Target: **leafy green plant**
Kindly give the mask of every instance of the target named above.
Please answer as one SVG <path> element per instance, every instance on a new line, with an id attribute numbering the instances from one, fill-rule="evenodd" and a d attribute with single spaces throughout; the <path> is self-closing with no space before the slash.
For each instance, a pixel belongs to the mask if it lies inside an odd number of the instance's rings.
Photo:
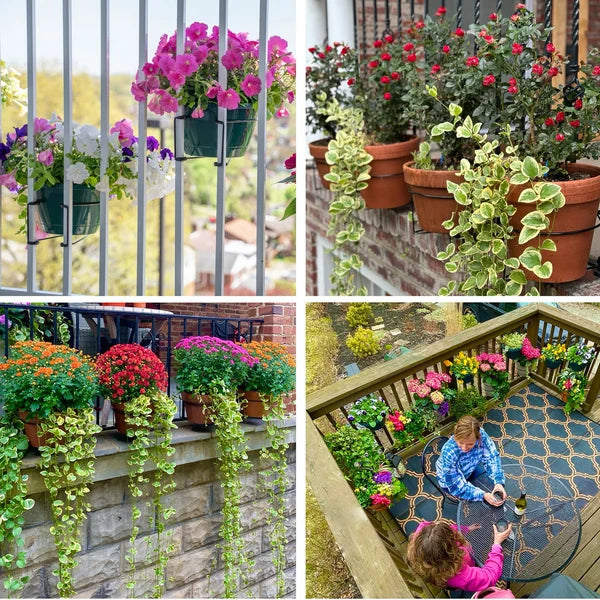
<path id="1" fill-rule="evenodd" d="M 376 337 L 375 333 L 371 329 L 367 329 L 362 327 L 358 327 L 354 334 L 349 335 L 346 340 L 346 344 L 347 346 L 357 358 L 364 358 L 378 353 L 380 349 L 380 344 Z"/>
<path id="2" fill-rule="evenodd" d="M 374 428 L 384 420 L 388 410 L 388 406 L 379 395 L 372 393 L 356 401 L 352 406 L 348 412 L 348 420 L 362 425 L 366 427 Z"/>
<path id="3" fill-rule="evenodd" d="M 87 513 L 91 508 L 86 499 L 94 474 L 94 451 L 96 444 L 95 434 L 102 430 L 95 422 L 95 414 L 92 408 L 76 409 L 69 407 L 63 412 L 54 412 L 40 421 L 39 436 L 45 439 L 45 444 L 40 447 L 40 471 L 49 493 L 52 513 L 52 524 L 50 532 L 54 539 L 58 557 L 58 568 L 52 572 L 58 577 L 57 587 L 61 597 L 72 597 L 75 592 L 73 587 L 72 570 L 78 564 L 75 555 L 81 550 L 80 537 L 80 530 Z"/>
<path id="4" fill-rule="evenodd" d="M 503 335 L 500 339 L 500 341 L 505 350 L 521 350 L 526 334 L 517 332 L 513 332 Z"/>
<path id="5" fill-rule="evenodd" d="M 413 152 L 414 166 L 415 168 L 425 170 L 435 170 L 435 165 L 430 155 L 431 149 L 431 145 L 425 141 L 420 143 L 418 151 Z"/>
<path id="6" fill-rule="evenodd" d="M 23 457 L 28 447 L 28 440 L 22 433 L 20 428 L 7 416 L 0 416 L 0 445 L 2 449 L 0 456 L 0 506 L 1 510 L 0 531 L 0 568 L 4 573 L 4 588 L 10 597 L 15 597 L 29 580 L 29 576 L 16 577 L 11 573 L 15 569 L 23 569 L 26 565 L 26 553 L 23 549 L 24 542 L 21 536 L 23 526 L 25 521 L 23 513 L 34 506 L 34 501 L 27 498 L 27 475 L 21 475 L 21 466 Z M 10 551 L 14 546 L 14 552 Z"/>
<path id="7" fill-rule="evenodd" d="M 594 357 L 596 353 L 594 348 L 586 345 L 588 344 L 582 341 L 577 344 L 570 346 L 567 350 L 566 357 L 569 362 L 578 365 L 587 365 Z"/>
<path id="8" fill-rule="evenodd" d="M 456 137 L 474 140 L 477 146 L 473 163 L 463 158 L 460 162 L 460 172 L 464 180 L 461 184 L 448 181 L 447 188 L 461 208 L 456 223 L 452 218 L 442 224 L 456 240 L 448 245 L 446 250 L 438 253 L 437 258 L 444 261 L 447 272 L 467 275 L 464 281 L 453 280 L 439 290 L 440 295 L 460 294 L 473 295 L 519 295 L 528 281 L 521 267 L 531 270 L 537 278 L 546 279 L 552 275 L 552 264 L 548 261 L 542 264 L 542 250 L 555 251 L 557 245 L 550 239 L 541 240 L 540 232 L 550 228 L 550 216 L 565 204 L 565 198 L 557 184 L 538 181 L 549 171 L 529 155 L 522 161 L 517 158 L 517 149 L 512 143 L 510 126 L 504 127 L 503 134 L 507 141 L 501 151 L 499 139 L 489 141 L 487 134 L 480 134 L 482 123 L 474 123 L 469 115 L 461 119 L 462 107 L 451 103 L 447 110 L 455 120 L 440 123 L 431 130 L 433 136 L 454 132 Z M 528 186 L 520 192 L 519 203 L 535 204 L 535 210 L 523 217 L 518 242 L 524 244 L 538 238 L 538 246 L 528 246 L 519 257 L 508 257 L 508 243 L 515 235 L 510 220 L 517 210 L 507 200 L 511 185 Z M 427 88 L 431 96 L 438 97 L 436 88 Z M 538 295 L 538 289 L 534 288 L 528 293 Z"/>
<path id="9" fill-rule="evenodd" d="M 325 158 L 331 168 L 325 179 L 330 182 L 330 189 L 334 197 L 329 207 L 330 220 L 328 227 L 328 235 L 334 238 L 333 258 L 334 268 L 330 277 L 332 285 L 331 295 L 367 295 L 364 286 L 357 289 L 355 282 L 355 275 L 364 263 L 355 250 L 364 232 L 364 228 L 356 213 L 366 206 L 360 192 L 368 187 L 371 157 L 365 150 L 366 139 L 362 112 L 356 108 L 342 108 L 336 100 L 325 104 L 326 96 L 323 92 L 318 99 L 320 105 L 318 110 L 327 116 L 327 121 L 336 123 L 336 138 L 330 141 Z"/>
<path id="10" fill-rule="evenodd" d="M 268 445 L 260 450 L 260 457 L 269 465 L 267 469 L 261 472 L 261 485 L 268 491 L 269 503 L 266 522 L 273 563 L 275 567 L 276 587 L 276 597 L 280 598 L 285 595 L 285 583 L 284 572 L 286 559 L 285 552 L 287 542 L 285 526 L 285 499 L 284 495 L 289 483 L 289 479 L 287 475 L 287 452 L 289 445 L 286 441 L 286 431 L 277 424 L 286 418 L 286 406 L 282 395 L 270 394 L 262 397 L 265 407 L 265 414 L 263 418 L 267 428 Z"/>
<path id="11" fill-rule="evenodd" d="M 56 342 L 60 344 L 68 344 L 70 337 L 70 332 L 67 318 L 63 312 L 39 309 L 35 310 L 13 306 L 5 312 L 0 307 L 0 343 L 4 341 L 6 328 L 8 324 L 8 340 L 10 345 L 20 341 L 30 340 L 31 334 L 33 340 L 54 342 L 55 321 L 54 317 L 56 314 Z M 44 303 L 31 303 L 30 306 L 44 306 Z"/>
<path id="12" fill-rule="evenodd" d="M 465 415 L 480 417 L 484 414 L 487 401 L 484 397 L 479 394 L 478 390 L 474 387 L 468 387 L 458 390 L 454 399 L 450 404 L 450 415 L 456 420 Z"/>
<path id="13" fill-rule="evenodd" d="M 374 321 L 374 316 L 371 305 L 365 301 L 364 303 L 353 303 L 349 304 L 346 314 L 346 319 L 350 327 L 354 329 L 360 326 L 367 326 Z"/>
<path id="14" fill-rule="evenodd" d="M 401 449 L 419 440 L 423 439 L 424 435 L 434 430 L 437 424 L 437 418 L 432 410 L 428 409 L 418 410 L 399 411 L 389 414 L 386 420 L 386 427 L 395 439 L 394 448 Z"/>
<path id="15" fill-rule="evenodd" d="M 176 405 L 169 396 L 157 389 L 148 394 L 129 399 L 125 404 L 125 416 L 131 451 L 128 461 L 130 468 L 128 480 L 128 489 L 133 500 L 132 507 L 132 529 L 126 558 L 130 569 L 127 588 L 132 591 L 135 586 L 136 563 L 137 551 L 135 544 L 140 528 L 138 523 L 142 513 L 135 500 L 142 498 L 144 494 L 142 486 L 151 482 L 152 491 L 151 498 L 145 500 L 150 509 L 149 527 L 156 532 L 156 540 L 153 546 L 149 535 L 147 538 L 147 558 L 155 564 L 154 571 L 155 576 L 152 597 L 159 598 L 164 594 L 166 581 L 165 572 L 170 555 L 174 550 L 174 544 L 168 543 L 172 535 L 172 531 L 166 531 L 166 523 L 176 513 L 173 507 L 163 505 L 163 497 L 176 489 L 172 477 L 174 470 L 174 463 L 169 459 L 175 451 L 171 444 L 172 440 L 173 418 L 176 411 Z M 151 476 L 145 474 L 145 468 L 149 463 L 155 467 Z"/>
<path id="16" fill-rule="evenodd" d="M 566 400 L 564 410 L 567 415 L 574 410 L 581 410 L 586 398 L 586 388 L 588 380 L 582 371 L 577 371 L 567 368 L 559 374 L 558 384 Z"/>
<path id="17" fill-rule="evenodd" d="M 241 345 L 257 361 L 248 371 L 247 377 L 243 385 L 244 389 L 258 392 L 262 395 L 273 395 L 278 396 L 289 393 L 295 388 L 295 362 L 294 358 L 283 345 L 268 341 L 255 341 Z"/>
<path id="18" fill-rule="evenodd" d="M 240 477 L 242 472 L 249 469 L 251 464 L 248 458 L 246 440 L 241 426 L 242 418 L 236 396 L 235 391 L 222 391 L 222 386 L 215 386 L 211 392 L 214 412 L 213 417 L 218 450 L 219 469 L 223 494 L 222 523 L 220 529 L 220 539 L 221 555 L 224 566 L 224 589 L 226 598 L 235 598 L 242 582 L 246 581 L 246 572 L 255 564 L 249 559 L 242 535 L 242 529 L 240 507 L 242 484 Z"/>

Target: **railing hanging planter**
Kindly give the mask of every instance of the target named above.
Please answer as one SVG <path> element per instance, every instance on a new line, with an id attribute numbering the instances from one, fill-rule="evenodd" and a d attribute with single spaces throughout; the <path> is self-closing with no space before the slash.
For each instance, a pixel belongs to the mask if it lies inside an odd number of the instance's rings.
<path id="1" fill-rule="evenodd" d="M 369 145 L 365 146 L 365 151 L 373 157 L 370 174 L 371 178 L 366 189 L 361 192 L 366 204 L 367 208 L 377 208 L 381 209 L 401 207 L 410 203 L 410 198 L 407 186 L 404 179 L 403 165 L 412 159 L 412 153 L 418 149 L 420 141 L 419 137 L 412 137 L 405 141 L 391 144 Z"/>
<path id="2" fill-rule="evenodd" d="M 72 229 L 72 235 L 85 235 L 94 233 L 99 229 L 100 211 L 100 192 L 83 184 L 73 184 Z M 40 227 L 46 234 L 63 235 L 63 204 L 64 184 L 60 183 L 50 187 L 42 187 L 38 192 L 37 213 Z"/>
<path id="3" fill-rule="evenodd" d="M 217 158 L 218 141 L 219 135 L 223 136 L 223 129 L 218 119 L 218 107 L 216 102 L 211 102 L 204 111 L 204 115 L 199 118 L 192 118 L 192 109 L 186 108 L 186 114 L 184 132 L 184 150 L 186 155 L 193 157 L 208 157 Z M 241 104 L 238 108 L 227 111 L 227 125 L 226 158 L 240 157 L 245 154 L 255 128 L 256 118 L 256 110 L 252 104 Z"/>
<path id="4" fill-rule="evenodd" d="M 518 245 L 518 233 L 509 243 L 510 256 L 520 256 L 527 246 L 538 247 L 543 239 L 550 239 L 556 243 L 556 251 L 542 251 L 542 263 L 549 260 L 553 266 L 552 275 L 547 279 L 536 278 L 532 271 L 524 270 L 529 280 L 556 283 L 575 281 L 585 275 L 593 238 L 600 196 L 600 168 L 593 165 L 573 164 L 568 166 L 568 172 L 587 174 L 588 178 L 565 181 L 556 181 L 565 197 L 566 203 L 551 219 L 552 231 L 544 230 L 540 236 L 523 245 Z M 520 230 L 522 219 L 536 208 L 533 204 L 518 204 L 518 198 L 523 186 L 514 186 L 506 199 L 518 209 L 511 219 L 511 223 L 516 231 Z"/>
<path id="5" fill-rule="evenodd" d="M 453 213 L 457 214 L 460 209 L 453 196 L 447 191 L 446 182 L 450 181 L 459 184 L 463 181 L 459 171 L 418 169 L 413 161 L 403 164 L 404 178 L 411 196 L 420 227 L 426 232 L 447 234 L 448 230 L 443 227 L 442 223 L 452 218 Z"/>

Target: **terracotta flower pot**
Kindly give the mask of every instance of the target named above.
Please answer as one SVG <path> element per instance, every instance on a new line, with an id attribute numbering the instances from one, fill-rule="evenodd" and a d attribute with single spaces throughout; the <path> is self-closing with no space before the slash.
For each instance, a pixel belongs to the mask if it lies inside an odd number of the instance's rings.
<path id="1" fill-rule="evenodd" d="M 330 170 L 330 165 L 328 165 L 325 159 L 325 155 L 328 150 L 328 144 L 331 139 L 326 138 L 309 143 L 309 153 L 313 158 L 322 183 L 326 189 L 330 189 L 330 183 L 323 178 Z"/>
<path id="2" fill-rule="evenodd" d="M 138 426 L 134 425 L 130 425 L 126 423 L 125 404 L 123 403 L 115 403 L 111 403 L 113 410 L 115 418 L 115 426 L 118 432 L 124 435 L 127 435 L 127 431 L 132 430 L 138 429 Z M 154 408 L 151 404 L 152 411 L 153 413 Z"/>
<path id="3" fill-rule="evenodd" d="M 457 212 L 461 209 L 454 199 L 453 195 L 447 191 L 446 182 L 451 181 L 455 183 L 461 183 L 463 179 L 459 171 L 429 170 L 414 168 L 414 161 L 403 164 L 404 178 L 412 197 L 413 202 L 420 226 L 424 231 L 435 233 L 448 233 L 448 230 L 443 227 L 442 222 L 452 218 L 453 213 Z M 454 218 L 456 223 L 457 213 Z"/>
<path id="4" fill-rule="evenodd" d="M 243 414 L 247 417 L 256 418 L 262 419 L 265 411 L 263 403 L 259 393 L 255 391 L 245 391 L 243 395 L 247 402 L 244 406 L 243 410 Z"/>
<path id="5" fill-rule="evenodd" d="M 594 232 L 594 228 L 600 197 L 600 168 L 595 166 L 579 164 L 568 165 L 569 172 L 581 172 L 591 175 L 586 179 L 558 182 L 565 197 L 566 203 L 556 214 L 550 216 L 551 232 L 546 231 L 523 246 L 518 244 L 518 235 L 508 243 L 511 256 L 518 257 L 529 246 L 537 246 L 547 237 L 555 242 L 557 248 L 556 252 L 542 250 L 542 263 L 549 260 L 553 265 L 553 272 L 550 278 L 541 280 L 530 271 L 525 269 L 526 276 L 529 280 L 556 283 L 574 281 L 585 275 Z M 533 204 L 518 204 L 518 197 L 525 186 L 514 186 L 509 193 L 508 201 L 518 209 L 511 219 L 511 223 L 518 232 L 521 228 L 521 219 L 536 208 Z"/>
<path id="6" fill-rule="evenodd" d="M 374 145 L 366 146 L 365 149 L 374 159 L 371 163 L 370 179 L 367 188 L 361 192 L 368 208 L 391 208 L 403 206 L 410 202 L 410 198 L 404 178 L 403 165 L 412 160 L 412 153 L 418 149 L 420 141 L 419 137 L 413 137 L 405 141 L 392 144 Z"/>
<path id="7" fill-rule="evenodd" d="M 46 434 L 40 437 L 38 434 L 38 427 L 40 422 L 39 418 L 30 416 L 30 413 L 19 411 L 19 418 L 24 422 L 24 431 L 28 439 L 31 446 L 36 449 L 47 444 L 48 434 Z"/>
<path id="8" fill-rule="evenodd" d="M 127 303 L 123 302 L 103 302 L 102 305 L 105 306 L 114 306 L 125 307 Z"/>
<path id="9" fill-rule="evenodd" d="M 188 421 L 195 424 L 202 425 L 209 425 L 213 424 L 212 413 L 212 398 L 210 395 L 200 394 L 192 394 L 188 392 L 182 392 L 182 400 L 185 407 Z"/>

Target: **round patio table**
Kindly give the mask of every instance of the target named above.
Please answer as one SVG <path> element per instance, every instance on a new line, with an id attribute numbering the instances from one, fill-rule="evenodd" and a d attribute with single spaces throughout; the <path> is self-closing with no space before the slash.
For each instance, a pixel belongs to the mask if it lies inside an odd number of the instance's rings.
<path id="1" fill-rule="evenodd" d="M 525 464 L 508 464 L 503 466 L 507 498 L 502 507 L 494 507 L 484 502 L 460 501 L 457 513 L 457 523 L 462 534 L 472 547 L 471 553 L 477 565 L 482 566 L 490 552 L 493 540 L 493 524 L 502 518 L 512 524 L 512 534 L 502 543 L 504 558 L 501 580 L 510 581 L 533 581 L 542 579 L 562 569 L 572 558 L 579 544 L 581 533 L 581 518 L 572 493 L 565 483 L 555 476 L 540 468 Z M 520 494 L 520 489 L 526 491 L 527 505 L 526 512 L 520 517 L 514 513 L 514 503 Z M 489 492 L 494 487 L 484 475 L 474 483 Z"/>

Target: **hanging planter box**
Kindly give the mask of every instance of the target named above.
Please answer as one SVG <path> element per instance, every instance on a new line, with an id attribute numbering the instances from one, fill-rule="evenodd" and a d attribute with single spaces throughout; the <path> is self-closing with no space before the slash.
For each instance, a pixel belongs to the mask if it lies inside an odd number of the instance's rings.
<path id="1" fill-rule="evenodd" d="M 569 282 L 579 279 L 585 275 L 593 238 L 600 198 L 600 167 L 578 164 L 567 165 L 570 173 L 578 172 L 589 174 L 589 178 L 567 181 L 556 181 L 565 197 L 566 203 L 556 214 L 550 216 L 552 231 L 544 230 L 541 235 L 522 245 L 518 245 L 518 233 L 509 243 L 510 256 L 517 257 L 529 246 L 537 247 L 545 239 L 550 239 L 556 243 L 556 251 L 542 251 L 542 262 L 549 261 L 554 265 L 551 277 L 547 279 L 539 279 L 530 271 L 525 269 L 526 276 L 529 280 L 553 283 Z M 518 198 L 524 186 L 513 186 L 507 199 L 509 203 L 515 206 L 516 211 L 510 222 L 517 232 L 521 229 L 521 220 L 529 213 L 535 210 L 535 204 L 518 204 Z"/>
<path id="2" fill-rule="evenodd" d="M 200 394 L 192 394 L 188 392 L 181 392 L 182 400 L 186 410 L 187 419 L 191 423 L 201 425 L 209 425 L 213 424 L 212 415 L 212 398 L 210 395 Z"/>
<path id="3" fill-rule="evenodd" d="M 186 117 L 184 121 L 184 153 L 191 157 L 208 157 L 217 158 L 218 136 L 222 134 L 222 128 L 218 122 L 218 105 L 212 101 L 204 111 L 204 116 L 200 118 L 191 118 L 192 109 L 186 108 Z M 256 111 L 251 104 L 244 104 L 235 109 L 227 111 L 227 149 L 226 158 L 240 157 L 245 154 L 253 133 L 256 121 Z"/>
<path id="4" fill-rule="evenodd" d="M 313 158 L 322 184 L 326 189 L 330 189 L 330 182 L 325 180 L 324 176 L 330 172 L 330 166 L 325 159 L 325 155 L 328 150 L 328 144 L 331 139 L 324 138 L 311 143 L 309 143 L 309 153 Z"/>
<path id="5" fill-rule="evenodd" d="M 460 208 L 456 202 L 453 195 L 447 191 L 446 182 L 451 181 L 458 184 L 464 181 L 459 171 L 429 170 L 414 168 L 414 160 L 403 165 L 404 178 L 409 190 L 420 227 L 426 232 L 447 234 L 448 230 L 443 227 L 442 223 L 452 218 L 454 212 L 455 222 Z"/>
<path id="6" fill-rule="evenodd" d="M 367 208 L 394 208 L 410 204 L 410 198 L 407 185 L 404 178 L 403 165 L 412 160 L 412 153 L 418 149 L 420 142 L 419 137 L 411 137 L 406 141 L 390 144 L 375 145 L 365 146 L 365 151 L 373 157 L 370 174 L 371 178 L 368 182 L 368 187 L 361 192 L 366 204 Z"/>
<path id="7" fill-rule="evenodd" d="M 73 184 L 72 231 L 72 235 L 85 235 L 94 233 L 98 230 L 100 217 L 100 192 L 82 184 Z M 40 228 L 46 233 L 56 235 L 63 235 L 63 214 L 64 184 L 60 183 L 50 187 L 43 187 L 38 192 L 37 214 Z"/>
<path id="8" fill-rule="evenodd" d="M 552 370 L 557 368 L 560 367 L 563 361 L 560 359 L 545 359 L 545 364 L 548 369 Z"/>
<path id="9" fill-rule="evenodd" d="M 586 368 L 587 364 L 588 363 L 575 363 L 571 361 L 568 362 L 568 367 L 572 370 L 578 372 L 582 371 Z"/>

